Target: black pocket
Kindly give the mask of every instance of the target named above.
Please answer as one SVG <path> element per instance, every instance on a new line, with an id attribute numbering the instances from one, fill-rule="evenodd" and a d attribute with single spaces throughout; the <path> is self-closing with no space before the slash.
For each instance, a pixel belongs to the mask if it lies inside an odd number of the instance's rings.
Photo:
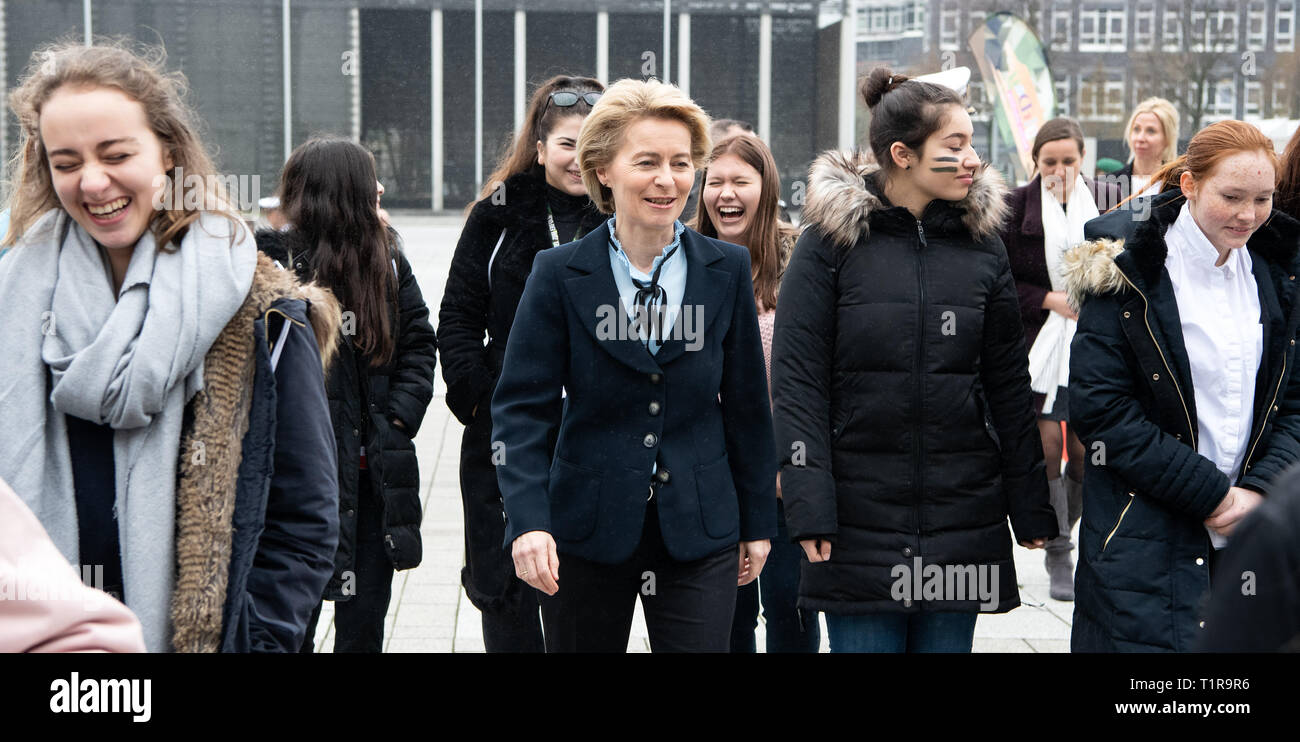
<path id="1" fill-rule="evenodd" d="M 721 458 L 709 463 L 697 465 L 694 470 L 702 522 L 705 532 L 712 538 L 719 539 L 738 534 L 739 524 L 739 505 L 735 487 L 727 456 L 724 454 Z"/>
<path id="2" fill-rule="evenodd" d="M 599 509 L 600 487 L 603 475 L 600 471 L 578 466 L 556 456 L 551 469 L 548 493 L 550 504 L 552 533 L 557 538 L 569 541 L 582 541 L 594 532 Z"/>

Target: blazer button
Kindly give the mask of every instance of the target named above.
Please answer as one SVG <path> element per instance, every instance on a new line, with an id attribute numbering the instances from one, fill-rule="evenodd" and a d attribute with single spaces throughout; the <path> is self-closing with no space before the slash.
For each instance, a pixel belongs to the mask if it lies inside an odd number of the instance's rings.
<path id="1" fill-rule="evenodd" d="M 662 469 L 657 472 L 656 476 L 658 480 L 662 483 L 667 483 L 670 481 L 671 475 L 670 471 L 666 469 Z"/>
<path id="2" fill-rule="evenodd" d="M 355 428 L 352 430 L 354 436 L 358 436 L 359 438 L 359 429 Z"/>
<path id="3" fill-rule="evenodd" d="M 648 448 L 652 448 L 656 446 L 658 442 L 658 437 L 653 433 L 647 433 L 643 439 L 643 445 Z"/>
<path id="4" fill-rule="evenodd" d="M 661 374 L 657 373 L 651 373 L 649 376 L 649 380 L 653 383 L 658 384 L 662 379 Z"/>
<path id="5" fill-rule="evenodd" d="M 1160 377 L 1158 373 L 1156 373 L 1152 375 L 1153 382 L 1154 381 L 1158 381 Z"/>
<path id="6" fill-rule="evenodd" d="M 904 557 L 908 557 L 912 556 L 912 551 L 910 547 L 904 547 L 902 550 L 902 554 Z"/>
<path id="7" fill-rule="evenodd" d="M 1205 560 L 1201 557 L 1197 557 L 1196 562 L 1197 565 L 1200 566 L 1204 565 Z"/>
<path id="8" fill-rule="evenodd" d="M 659 414 L 661 410 L 661 404 L 657 401 L 651 401 L 648 406 L 648 412 L 651 416 L 655 416 Z"/>
<path id="9" fill-rule="evenodd" d="M 350 509 L 345 512 L 345 516 L 349 518 L 351 518 L 355 516 L 355 511 L 351 509 Z"/>

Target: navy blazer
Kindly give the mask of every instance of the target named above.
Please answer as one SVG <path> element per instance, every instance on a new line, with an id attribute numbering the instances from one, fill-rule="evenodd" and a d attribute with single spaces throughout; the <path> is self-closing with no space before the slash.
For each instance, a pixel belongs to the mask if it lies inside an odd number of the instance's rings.
<path id="1" fill-rule="evenodd" d="M 578 241 L 537 253 L 507 344 L 502 371 L 492 401 L 494 461 L 506 512 L 505 546 L 523 533 L 538 530 L 552 533 L 559 552 L 610 565 L 628 560 L 641 539 L 652 473 L 660 484 L 655 496 L 664 544 L 672 559 L 689 562 L 742 542 L 776 537 L 775 478 L 777 467 L 765 369 L 747 249 L 684 230 L 680 244 L 688 266 L 682 313 L 656 356 L 633 333 L 611 333 L 611 315 L 621 304 L 610 263 L 608 223 Z M 547 441 L 558 427 L 558 439 L 553 453 Z"/>

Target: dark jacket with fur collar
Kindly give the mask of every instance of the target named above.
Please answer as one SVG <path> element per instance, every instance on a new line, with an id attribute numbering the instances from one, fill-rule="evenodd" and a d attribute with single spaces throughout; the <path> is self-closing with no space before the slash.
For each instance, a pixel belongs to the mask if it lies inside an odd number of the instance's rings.
<path id="1" fill-rule="evenodd" d="M 997 234 L 1004 212 L 1004 188 L 994 171 L 978 173 L 965 201 L 929 203 L 920 220 L 883 198 L 877 167 L 863 158 L 833 151 L 821 156 L 811 168 L 805 230 L 786 270 L 776 317 L 772 365 L 777 445 L 784 458 L 781 485 L 792 539 L 829 538 L 834 544 L 830 561 L 803 564 L 800 606 L 835 613 L 974 611 L 1006 612 L 1019 604 L 1007 516 L 1019 540 L 1057 536 L 1034 416 L 1019 305 L 1005 250 Z M 912 571 L 932 566 L 974 569 L 998 583 L 983 599 L 963 580 L 961 592 L 912 594 Z"/>
<path id="2" fill-rule="evenodd" d="M 1190 651 L 1198 640 L 1203 599 L 1209 589 L 1209 539 L 1202 522 L 1219 504 L 1232 484 L 1268 494 L 1278 473 L 1300 458 L 1300 376 L 1295 375 L 1296 277 L 1300 270 L 1300 223 L 1277 211 L 1247 242 L 1261 307 L 1264 349 L 1254 395 L 1254 420 L 1242 473 L 1233 483 L 1196 449 L 1199 430 L 1191 374 L 1176 298 L 1165 265 L 1167 250 L 1164 236 L 1186 202 L 1179 191 L 1167 191 L 1153 198 L 1148 219 L 1133 223 L 1128 240 L 1087 242 L 1066 254 L 1066 270 L 1071 301 L 1082 309 L 1071 353 L 1070 409 L 1073 425 L 1090 452 L 1084 484 L 1084 503 L 1072 639 L 1074 651 Z"/>
<path id="3" fill-rule="evenodd" d="M 433 393 L 437 339 L 428 319 L 428 311 L 408 260 L 397 247 L 399 237 L 391 231 L 391 257 L 397 293 L 390 305 L 390 325 L 396 334 L 393 356 L 386 364 L 372 366 L 347 332 L 338 337 L 338 356 L 325 382 L 336 448 L 338 491 L 339 536 L 332 577 L 323 594 L 328 600 L 345 601 L 355 595 L 358 513 L 373 500 L 379 502 L 385 552 L 396 570 L 412 569 L 422 561 L 420 480 L 414 438 L 418 432 Z M 294 231 L 259 230 L 256 235 L 259 250 L 293 269 L 301 280 L 310 280 L 313 274 L 313 249 Z M 371 492 L 361 492 L 360 447 L 365 446 Z M 398 419 L 405 429 L 392 424 Z"/>
<path id="4" fill-rule="evenodd" d="M 249 296 L 207 353 L 204 363 L 204 388 L 188 404 L 178 472 L 176 536 L 177 577 L 172 599 L 173 647 L 179 652 L 296 652 L 332 567 L 338 528 L 334 441 L 324 389 L 324 367 L 331 361 L 339 325 L 339 308 L 331 293 L 312 285 L 298 285 L 292 274 L 260 255 Z M 287 326 L 277 365 L 272 367 L 272 351 Z"/>

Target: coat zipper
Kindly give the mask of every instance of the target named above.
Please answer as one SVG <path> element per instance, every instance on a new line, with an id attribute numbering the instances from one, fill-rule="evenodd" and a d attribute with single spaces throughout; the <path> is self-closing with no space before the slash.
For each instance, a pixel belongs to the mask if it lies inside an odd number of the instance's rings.
<path id="1" fill-rule="evenodd" d="M 1162 349 L 1156 339 L 1149 323 L 1149 302 L 1147 298 L 1117 265 L 1116 270 L 1124 280 L 1142 299 L 1144 303 L 1143 319 L 1149 334 L 1159 354 L 1170 379 L 1174 385 L 1184 411 L 1189 431 L 1192 441 L 1192 447 L 1195 451 L 1198 447 L 1197 440 L 1197 428 L 1192 422 L 1187 406 L 1176 377 L 1168 363 Z"/>
<path id="2" fill-rule="evenodd" d="M 924 495 L 924 469 L 922 462 L 924 448 L 922 438 L 923 427 L 922 420 L 924 393 L 924 329 L 927 297 L 926 293 L 923 251 L 927 244 L 922 222 L 917 220 L 918 243 L 916 252 L 918 285 L 919 289 L 918 322 L 916 337 L 914 402 L 915 400 L 914 427 L 914 463 L 915 467 L 916 495 L 914 499 L 916 532 L 919 546 L 921 531 L 921 500 Z"/>
<path id="3" fill-rule="evenodd" d="M 1130 492 L 1130 500 L 1121 513 L 1115 525 L 1108 534 L 1105 540 L 1101 552 L 1105 551 L 1111 539 L 1122 523 L 1123 520 L 1133 503 L 1136 495 Z"/>
<path id="4" fill-rule="evenodd" d="M 1238 482 L 1249 468 L 1252 457 L 1257 444 L 1262 437 L 1264 429 L 1267 424 L 1267 418 L 1276 402 L 1282 382 L 1286 377 L 1286 371 L 1287 365 L 1284 351 L 1283 356 L 1281 373 L 1278 380 L 1272 399 L 1264 409 L 1265 421 L 1260 425 L 1260 429 L 1251 445 L 1247 456 L 1243 461 L 1243 470 L 1239 473 Z"/>

